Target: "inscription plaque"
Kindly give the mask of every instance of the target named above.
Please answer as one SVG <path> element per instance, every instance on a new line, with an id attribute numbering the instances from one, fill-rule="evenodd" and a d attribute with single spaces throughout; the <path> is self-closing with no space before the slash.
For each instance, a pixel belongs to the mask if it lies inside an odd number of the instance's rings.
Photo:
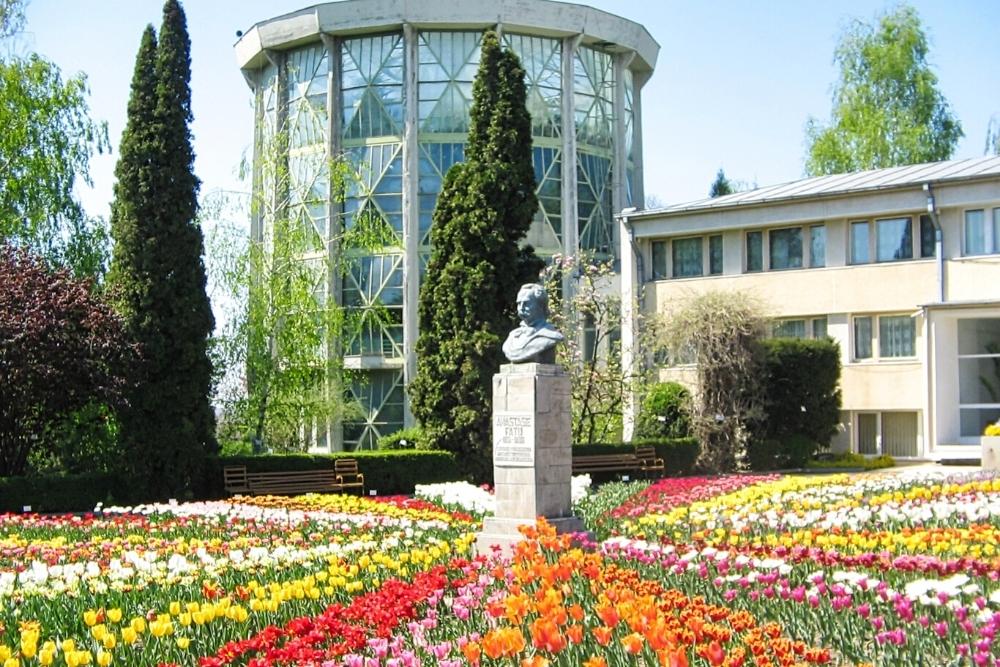
<path id="1" fill-rule="evenodd" d="M 508 412 L 494 412 L 493 417 L 493 460 L 495 465 L 509 467 L 532 467 L 534 463 L 534 416 L 526 413 Z"/>

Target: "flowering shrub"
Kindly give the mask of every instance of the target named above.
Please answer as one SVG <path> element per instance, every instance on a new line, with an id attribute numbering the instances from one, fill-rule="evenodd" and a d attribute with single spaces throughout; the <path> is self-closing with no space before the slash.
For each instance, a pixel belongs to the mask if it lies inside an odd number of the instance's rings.
<path id="1" fill-rule="evenodd" d="M 984 431 L 984 435 L 989 436 L 1000 436 L 1000 421 L 996 422 L 998 423 L 991 424 L 986 427 Z"/>

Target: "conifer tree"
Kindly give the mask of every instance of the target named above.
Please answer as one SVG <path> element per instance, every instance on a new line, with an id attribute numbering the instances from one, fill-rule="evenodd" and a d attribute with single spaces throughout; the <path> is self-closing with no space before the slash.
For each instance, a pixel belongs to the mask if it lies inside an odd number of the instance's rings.
<path id="1" fill-rule="evenodd" d="M 491 31 L 483 37 L 480 63 L 474 86 L 466 161 L 452 167 L 446 175 L 433 217 L 433 251 L 421 289 L 419 307 L 420 335 L 417 342 L 417 374 L 409 388 L 414 413 L 435 446 L 455 452 L 465 470 L 481 481 L 492 478 L 491 435 L 492 376 L 503 362 L 501 342 L 516 323 L 514 301 L 534 251 L 517 246 L 527 232 L 537 207 L 532 159 L 531 120 L 525 104 L 524 71 L 516 54 L 501 49 L 497 35 Z"/>
<path id="2" fill-rule="evenodd" d="M 116 243 L 109 278 L 129 331 L 142 348 L 142 361 L 136 388 L 122 417 L 120 433 L 130 471 L 150 498 L 175 497 L 199 482 L 204 455 L 215 451 L 214 416 L 209 400 L 212 367 L 207 354 L 208 339 L 214 324 L 206 289 L 202 233 L 195 220 L 199 182 L 193 173 L 193 155 L 190 139 L 190 45 L 183 11 L 175 0 L 166 0 L 158 43 L 150 25 L 143 36 L 133 78 L 127 125 L 122 137 L 112 213 L 112 233 Z"/>

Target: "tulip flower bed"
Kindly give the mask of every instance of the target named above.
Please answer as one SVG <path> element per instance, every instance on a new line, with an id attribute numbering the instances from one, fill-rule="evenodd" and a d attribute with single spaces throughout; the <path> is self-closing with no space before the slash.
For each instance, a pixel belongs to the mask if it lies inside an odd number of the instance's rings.
<path id="1" fill-rule="evenodd" d="M 611 537 L 597 544 L 584 535 L 556 537 L 544 522 L 528 529 L 512 560 L 472 558 L 470 547 L 489 498 L 458 485 L 426 489 L 427 496 L 471 511 L 447 509 L 429 500 L 323 495 L 116 508 L 85 516 L 0 515 L 0 667 L 39 665 L 171 665 L 197 667 L 374 667 L 548 665 L 597 667 L 642 665 L 747 667 L 831 665 L 997 665 L 1000 647 L 1000 480 L 990 476 L 844 475 L 803 477 L 737 475 L 608 485 L 580 501 L 581 513 Z"/>

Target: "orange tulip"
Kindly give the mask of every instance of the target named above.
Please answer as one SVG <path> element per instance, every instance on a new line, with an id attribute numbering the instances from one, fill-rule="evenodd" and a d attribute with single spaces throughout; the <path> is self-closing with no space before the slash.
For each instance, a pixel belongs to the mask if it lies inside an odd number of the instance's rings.
<path id="1" fill-rule="evenodd" d="M 607 646 L 609 643 L 613 632 L 612 628 L 605 626 L 600 626 L 592 628 L 592 633 L 597 641 L 602 646 Z"/>
<path id="2" fill-rule="evenodd" d="M 607 662 L 603 657 L 594 655 L 585 661 L 584 660 L 583 667 L 607 667 Z"/>

